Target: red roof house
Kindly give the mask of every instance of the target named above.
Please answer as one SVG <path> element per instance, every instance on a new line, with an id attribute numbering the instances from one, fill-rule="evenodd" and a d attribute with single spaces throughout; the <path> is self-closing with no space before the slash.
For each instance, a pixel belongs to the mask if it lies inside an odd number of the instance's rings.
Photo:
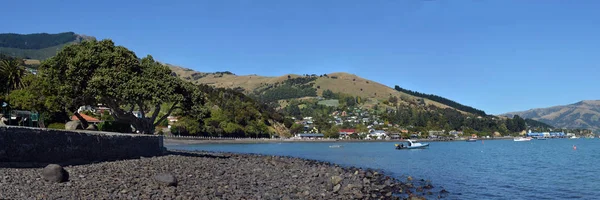
<path id="1" fill-rule="evenodd" d="M 82 113 L 79 113 L 83 119 L 84 118 L 88 123 L 94 123 L 101 122 L 101 121 L 93 117 L 86 115 Z M 80 120 L 76 117 L 78 116 L 73 115 L 71 118 L 72 121 L 78 121 Z"/>

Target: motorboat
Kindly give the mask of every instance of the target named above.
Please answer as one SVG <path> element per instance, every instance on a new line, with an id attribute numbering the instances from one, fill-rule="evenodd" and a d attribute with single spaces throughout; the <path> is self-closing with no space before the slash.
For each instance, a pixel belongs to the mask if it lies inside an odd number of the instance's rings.
<path id="1" fill-rule="evenodd" d="M 580 138 L 574 135 L 569 138 L 570 139 L 578 139 Z"/>
<path id="2" fill-rule="evenodd" d="M 467 142 L 475 142 L 478 140 L 474 138 L 470 138 L 465 141 Z"/>
<path id="3" fill-rule="evenodd" d="M 513 140 L 517 142 L 531 141 L 532 139 L 533 138 L 527 137 L 528 138 L 520 137 L 515 137 Z"/>
<path id="4" fill-rule="evenodd" d="M 329 146 L 329 148 L 340 148 L 344 146 L 341 145 L 333 145 Z"/>
<path id="5" fill-rule="evenodd" d="M 427 143 L 420 143 L 414 142 L 411 140 L 407 140 L 408 144 L 406 147 L 404 144 L 395 144 L 396 148 L 396 149 L 400 150 L 401 149 L 421 149 L 426 148 L 430 145 Z"/>

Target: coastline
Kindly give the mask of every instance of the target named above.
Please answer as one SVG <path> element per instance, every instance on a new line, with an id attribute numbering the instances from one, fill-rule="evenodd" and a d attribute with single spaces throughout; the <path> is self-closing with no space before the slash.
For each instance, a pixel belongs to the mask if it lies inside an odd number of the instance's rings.
<path id="1" fill-rule="evenodd" d="M 40 178 L 42 168 L 0 168 L 3 177 L 1 181 L 0 198 L 38 199 L 74 198 L 83 199 L 113 198 L 170 199 L 180 198 L 187 199 L 199 198 L 218 199 L 390 199 L 420 198 L 427 196 L 443 197 L 448 192 L 439 189 L 424 181 L 400 181 L 374 170 L 340 166 L 325 162 L 289 157 L 247 154 L 176 151 L 171 151 L 164 156 L 97 163 L 65 167 L 70 177 L 67 183 L 51 183 Z M 177 186 L 170 186 L 162 184 L 154 178 L 155 174 L 172 174 L 177 180 Z"/>
<path id="2" fill-rule="evenodd" d="M 205 144 L 249 144 L 272 143 L 310 143 L 314 142 L 319 143 L 345 143 L 368 142 L 406 142 L 406 140 L 350 140 L 328 139 L 318 139 L 314 140 L 308 139 L 254 139 L 250 138 L 244 139 L 227 139 L 223 138 L 211 139 L 198 139 L 182 137 L 181 138 L 173 137 L 165 137 L 163 141 L 165 145 L 182 145 Z M 421 139 L 416 139 L 415 142 L 464 142 L 467 140 L 443 140 Z M 512 140 L 514 137 L 506 138 L 491 138 L 477 139 L 480 140 Z"/>

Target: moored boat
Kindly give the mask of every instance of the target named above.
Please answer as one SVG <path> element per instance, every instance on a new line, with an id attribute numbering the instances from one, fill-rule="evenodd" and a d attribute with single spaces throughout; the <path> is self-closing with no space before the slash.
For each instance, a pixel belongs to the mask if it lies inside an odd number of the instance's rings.
<path id="1" fill-rule="evenodd" d="M 517 137 L 512 140 L 519 142 L 530 141 L 531 141 L 532 138 Z"/>
<path id="2" fill-rule="evenodd" d="M 408 141 L 408 145 L 406 146 L 403 144 L 395 144 L 397 150 L 398 149 L 419 149 L 426 148 L 430 145 L 427 143 L 418 143 L 414 142 L 411 140 L 406 140 Z"/>
<path id="3" fill-rule="evenodd" d="M 478 140 L 474 138 L 470 138 L 465 141 L 467 142 L 475 142 Z"/>

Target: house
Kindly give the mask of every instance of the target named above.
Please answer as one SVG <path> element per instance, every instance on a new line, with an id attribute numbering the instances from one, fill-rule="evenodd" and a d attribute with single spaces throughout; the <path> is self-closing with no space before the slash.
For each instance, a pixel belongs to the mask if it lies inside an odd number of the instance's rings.
<path id="1" fill-rule="evenodd" d="M 462 133 L 464 132 L 460 131 L 453 130 L 448 133 L 454 137 L 459 137 L 457 136 L 464 134 Z"/>
<path id="2" fill-rule="evenodd" d="M 356 131 L 356 129 L 340 129 L 339 132 L 340 137 L 348 136 L 354 134 Z"/>
<path id="3" fill-rule="evenodd" d="M 400 133 L 391 133 L 387 135 L 392 139 L 400 139 L 401 138 Z"/>
<path id="4" fill-rule="evenodd" d="M 79 115 L 89 123 L 91 123 L 96 124 L 101 122 L 101 120 L 95 118 L 82 113 L 79 113 Z M 78 119 L 77 116 L 73 115 L 72 117 L 71 115 L 71 120 L 74 121 L 79 121 L 79 117 Z"/>
<path id="5" fill-rule="evenodd" d="M 323 138 L 324 136 L 324 134 L 318 133 L 302 133 L 300 134 L 296 134 L 295 138 L 304 139 L 312 139 Z"/>
<path id="6" fill-rule="evenodd" d="M 369 138 L 382 139 L 383 139 L 388 136 L 387 135 L 384 130 L 374 130 L 370 132 L 369 137 Z"/>
<path id="7" fill-rule="evenodd" d="M 436 131 L 432 130 L 429 130 L 431 131 L 428 131 L 430 137 L 436 137 L 440 135 L 444 135 L 445 130 L 444 132 L 444 130 L 439 131 L 435 130 Z"/>
<path id="8" fill-rule="evenodd" d="M 167 119 L 170 125 L 171 124 L 177 122 L 179 117 L 172 116 L 168 116 Z"/>

